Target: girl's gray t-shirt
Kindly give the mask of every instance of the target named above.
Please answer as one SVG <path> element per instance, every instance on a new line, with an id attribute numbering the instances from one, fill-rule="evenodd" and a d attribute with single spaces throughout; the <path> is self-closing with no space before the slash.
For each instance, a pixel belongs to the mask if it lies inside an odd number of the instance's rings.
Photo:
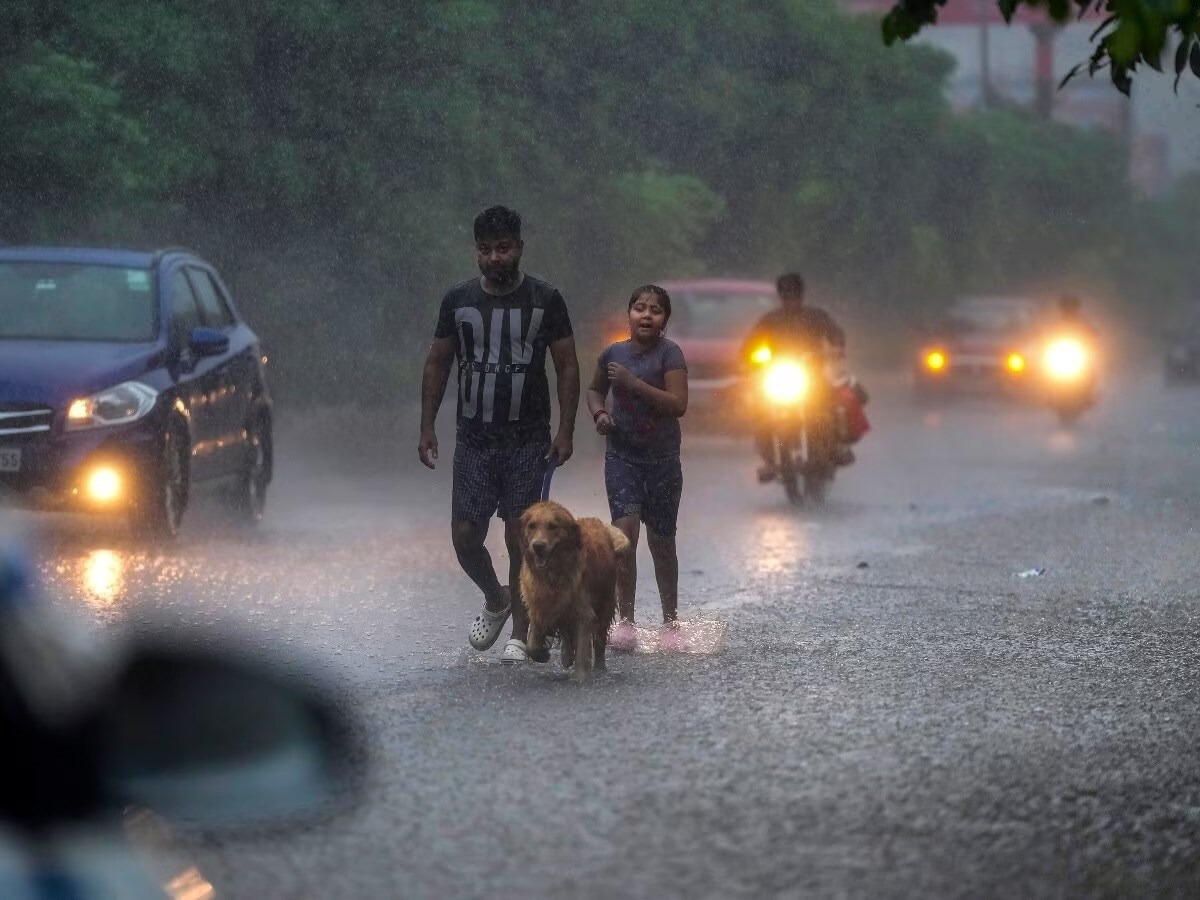
<path id="1" fill-rule="evenodd" d="M 613 384 L 611 389 L 612 399 L 609 408 L 616 429 L 607 435 L 607 452 L 633 462 L 653 461 L 680 455 L 681 433 L 679 419 L 655 409 L 649 402 L 622 387 Z M 600 369 L 605 372 L 609 363 L 615 362 L 627 368 L 634 375 L 657 389 L 665 390 L 665 375 L 670 370 L 688 370 L 683 353 L 677 343 L 661 337 L 649 350 L 639 352 L 632 339 L 615 343 L 603 351 L 599 358 Z"/>

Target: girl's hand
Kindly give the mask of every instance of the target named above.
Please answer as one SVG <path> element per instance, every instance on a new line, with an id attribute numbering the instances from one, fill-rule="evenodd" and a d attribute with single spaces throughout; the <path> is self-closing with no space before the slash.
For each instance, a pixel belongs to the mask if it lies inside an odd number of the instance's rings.
<path id="1" fill-rule="evenodd" d="M 638 381 L 637 377 L 625 367 L 620 364 L 615 362 L 608 363 L 607 372 L 609 380 L 612 385 L 628 388 Z"/>
<path id="2" fill-rule="evenodd" d="M 605 436 L 614 430 L 614 423 L 610 414 L 606 411 L 602 411 L 596 415 L 595 420 L 596 428 L 598 435 Z"/>

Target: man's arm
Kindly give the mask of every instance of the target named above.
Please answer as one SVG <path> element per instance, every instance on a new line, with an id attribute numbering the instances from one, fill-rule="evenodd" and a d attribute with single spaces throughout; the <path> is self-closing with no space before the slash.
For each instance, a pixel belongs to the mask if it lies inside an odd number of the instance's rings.
<path id="1" fill-rule="evenodd" d="M 573 335 L 553 342 L 549 346 L 556 373 L 560 421 L 558 433 L 553 440 L 550 453 L 558 452 L 559 466 L 566 462 L 573 454 L 573 437 L 580 394 L 580 381 L 579 364 Z"/>
<path id="2" fill-rule="evenodd" d="M 446 388 L 455 352 L 455 337 L 437 338 L 432 343 L 424 366 L 421 389 L 421 429 L 418 451 L 421 462 L 429 468 L 434 468 L 438 453 L 435 426 L 437 416 Z"/>

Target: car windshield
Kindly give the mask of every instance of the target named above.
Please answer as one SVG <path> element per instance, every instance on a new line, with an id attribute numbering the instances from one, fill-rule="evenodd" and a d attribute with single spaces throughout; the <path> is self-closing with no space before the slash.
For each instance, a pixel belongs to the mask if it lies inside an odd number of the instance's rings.
<path id="1" fill-rule="evenodd" d="M 690 293 L 680 292 L 673 295 L 672 330 L 677 334 L 688 337 L 714 339 L 743 337 L 760 317 L 777 307 L 779 301 L 771 294 L 725 293 Z"/>
<path id="2" fill-rule="evenodd" d="M 947 314 L 946 323 L 951 330 L 958 332 L 1009 333 L 1028 329 L 1034 325 L 1034 310 L 1027 305 L 1007 304 L 976 304 L 952 308 Z"/>
<path id="3" fill-rule="evenodd" d="M 109 266 L 21 261 L 0 263 L 0 339 L 138 342 L 152 340 L 157 330 L 156 308 L 150 269 Z"/>

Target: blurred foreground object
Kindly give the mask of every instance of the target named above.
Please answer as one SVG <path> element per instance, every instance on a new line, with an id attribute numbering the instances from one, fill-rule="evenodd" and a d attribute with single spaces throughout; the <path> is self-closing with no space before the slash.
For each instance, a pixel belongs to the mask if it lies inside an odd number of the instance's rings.
<path id="1" fill-rule="evenodd" d="M 17 552 L 0 550 L 0 730 L 5 735 L 6 763 L 0 775 L 0 897 L 164 896 L 161 887 L 150 891 L 133 855 L 120 840 L 122 811 L 131 806 L 146 808 L 176 824 L 205 829 L 297 821 L 349 807 L 357 797 L 363 759 L 347 702 L 331 688 L 301 680 L 292 673 L 304 667 L 299 660 L 272 659 L 242 638 L 174 628 L 168 638 L 105 643 L 40 602 L 29 568 Z M 105 846 L 104 853 L 83 852 L 86 846 Z M 113 847 L 120 848 L 128 859 L 113 859 Z"/>

